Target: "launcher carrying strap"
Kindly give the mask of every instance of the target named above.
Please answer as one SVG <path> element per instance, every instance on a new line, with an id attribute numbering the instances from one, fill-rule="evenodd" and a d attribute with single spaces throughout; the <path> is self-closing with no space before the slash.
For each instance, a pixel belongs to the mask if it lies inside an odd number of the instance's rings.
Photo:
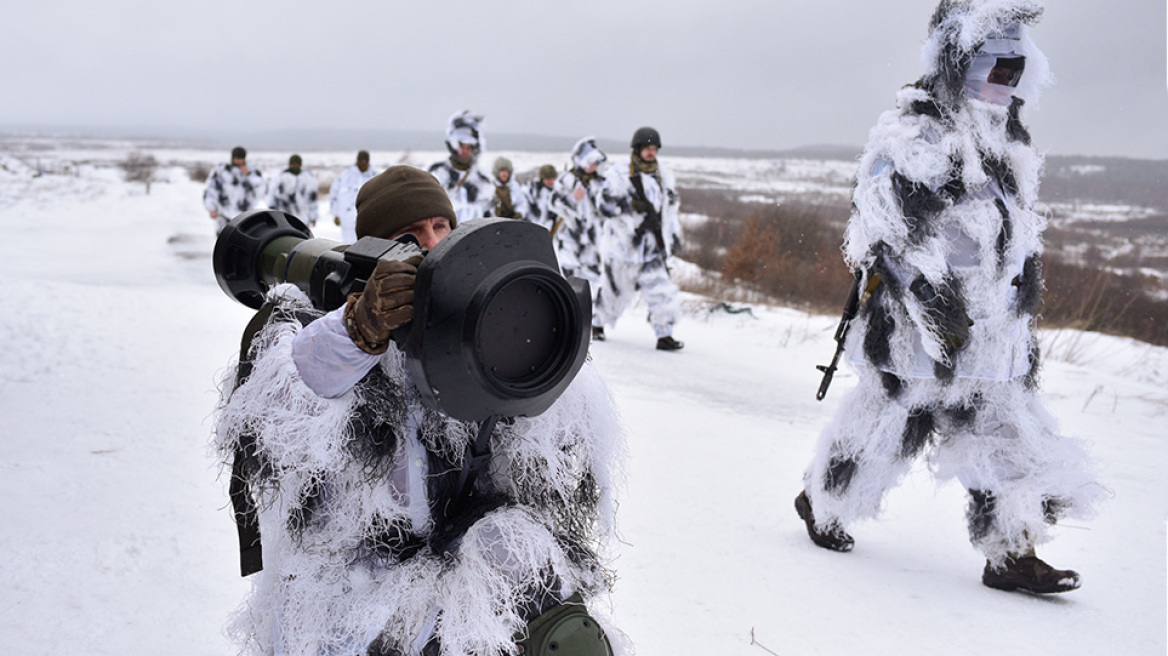
<path id="1" fill-rule="evenodd" d="M 467 445 L 464 455 L 463 464 L 454 496 L 447 507 L 446 517 L 453 517 L 463 508 L 472 495 L 476 479 L 489 465 L 491 456 L 490 443 L 490 438 L 499 417 L 495 416 L 490 416 L 481 423 L 479 433 L 475 440 Z"/>
<path id="2" fill-rule="evenodd" d="M 242 435 L 234 452 L 229 490 L 239 541 L 241 577 L 246 577 L 263 569 L 262 548 L 256 505 L 247 485 L 248 465 L 252 460 L 249 450 L 254 450 L 254 439 Z M 246 381 L 252 370 L 252 362 L 249 356 L 252 340 L 267 323 L 274 308 L 272 304 L 265 304 L 253 317 L 245 329 L 241 342 L 241 349 L 235 385 L 236 390 Z"/>

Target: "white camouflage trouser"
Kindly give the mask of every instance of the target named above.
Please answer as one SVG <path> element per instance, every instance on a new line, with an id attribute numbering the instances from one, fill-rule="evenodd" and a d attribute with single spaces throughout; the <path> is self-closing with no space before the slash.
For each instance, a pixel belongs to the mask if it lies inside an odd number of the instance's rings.
<path id="1" fill-rule="evenodd" d="M 1091 477 L 1087 454 L 1078 440 L 1059 435 L 1057 423 L 1045 408 L 1037 392 L 1026 388 L 1020 379 L 1005 382 L 960 378 L 947 385 L 933 379 L 906 380 L 895 399 L 890 398 L 880 372 L 861 366 L 859 385 L 841 400 L 840 409 L 825 428 L 803 481 L 819 528 L 838 522 L 844 529 L 854 521 L 877 516 L 886 493 L 903 479 L 918 456 L 925 456 L 936 481 L 957 478 L 970 494 L 967 516 L 971 542 L 995 564 L 1047 539 L 1048 526 L 1060 517 L 1087 518 L 1091 506 L 1104 490 Z"/>
<path id="2" fill-rule="evenodd" d="M 638 291 L 648 307 L 648 319 L 658 338 L 670 336 L 679 314 L 678 299 L 678 287 L 671 280 L 663 258 L 658 256 L 642 261 L 629 261 L 613 260 L 605 263 L 594 312 L 594 325 L 614 325 L 633 300 Z"/>

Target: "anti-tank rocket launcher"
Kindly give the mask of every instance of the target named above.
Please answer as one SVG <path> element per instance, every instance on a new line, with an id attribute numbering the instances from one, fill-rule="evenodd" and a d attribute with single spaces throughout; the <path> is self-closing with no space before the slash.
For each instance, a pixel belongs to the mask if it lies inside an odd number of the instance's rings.
<path id="1" fill-rule="evenodd" d="M 591 313 L 590 293 L 586 281 L 562 277 L 547 230 L 531 223 L 502 219 L 483 219 L 463 223 L 431 251 L 424 253 L 412 236 L 391 240 L 365 236 L 352 245 L 314 237 L 306 225 L 294 216 L 273 209 L 243 213 L 221 231 L 213 253 L 215 276 L 225 293 L 248 307 L 261 308 L 268 290 L 287 282 L 303 290 L 317 309 L 327 312 L 342 306 L 350 293 L 361 291 L 380 259 L 404 260 L 419 253 L 426 254 L 416 273 L 414 320 L 394 333 L 393 339 L 406 354 L 408 368 L 426 405 L 458 419 L 480 422 L 495 417 L 530 416 L 544 412 L 566 388 L 583 364 L 587 351 Z"/>
<path id="2" fill-rule="evenodd" d="M 416 274 L 413 321 L 394 332 L 393 339 L 404 352 L 409 372 L 424 405 L 457 419 L 480 423 L 477 438 L 467 444 L 455 494 L 444 512 L 455 516 L 473 495 L 477 477 L 490 466 L 490 437 L 499 418 L 537 415 L 547 410 L 573 380 L 586 358 L 591 322 L 591 295 L 586 281 L 561 276 L 548 232 L 535 224 L 505 219 L 483 219 L 463 223 L 423 257 Z M 403 261 L 423 252 L 412 236 L 392 240 L 364 237 L 351 245 L 315 238 L 305 224 L 291 214 L 262 209 L 237 216 L 221 232 L 212 255 L 216 281 L 228 295 L 251 308 L 261 309 L 269 289 L 288 282 L 303 290 L 317 309 L 328 312 L 342 306 L 350 294 L 362 290 L 380 259 Z M 240 541 L 241 573 L 246 576 L 263 568 L 254 504 L 242 481 L 248 453 L 240 446 L 233 465 L 232 495 Z"/>

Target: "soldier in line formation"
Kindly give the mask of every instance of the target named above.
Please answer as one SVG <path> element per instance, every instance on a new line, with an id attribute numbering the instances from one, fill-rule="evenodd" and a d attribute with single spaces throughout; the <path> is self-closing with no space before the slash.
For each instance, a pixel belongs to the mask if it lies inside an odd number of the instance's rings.
<path id="1" fill-rule="evenodd" d="M 551 163 L 541 166 L 536 177 L 525 186 L 517 182 L 512 162 L 501 156 L 494 161 L 490 180 L 476 168 L 476 161 L 485 144 L 479 127 L 483 117 L 465 110 L 452 116 L 448 123 L 446 144 L 450 156 L 428 167 L 448 192 L 460 221 L 490 216 L 527 220 L 549 229 L 563 273 L 589 281 L 593 295 L 592 339 L 605 341 L 605 326 L 613 326 L 639 292 L 649 309 L 648 319 L 656 334 L 656 349 L 675 352 L 685 345 L 671 336 L 678 316 L 678 289 L 671 279 L 666 260 L 680 247 L 679 197 L 673 175 L 656 160 L 661 141 L 659 133 L 649 126 L 638 129 L 632 138 L 628 174 L 605 167 L 608 158 L 592 136 L 579 140 L 572 149 L 569 169 L 559 173 Z"/>
<path id="2" fill-rule="evenodd" d="M 370 155 L 366 150 L 357 152 L 356 163 L 342 172 L 330 187 L 330 210 L 334 217 L 334 223 L 341 228 L 341 240 L 345 243 L 352 243 L 356 241 L 356 198 L 361 187 L 370 179 L 377 175 L 378 171 L 370 167 Z"/>
<path id="3" fill-rule="evenodd" d="M 240 214 L 259 208 L 259 199 L 265 198 L 269 208 L 286 212 L 305 221 L 312 227 L 316 226 L 319 214 L 318 204 L 319 186 L 317 178 L 309 171 L 303 169 L 303 158 L 297 154 L 290 155 L 287 168 L 278 175 L 270 187 L 260 170 L 249 168 L 246 162 L 247 152 L 241 145 L 232 150 L 230 163 L 217 165 L 207 177 L 204 193 L 204 205 L 211 219 L 217 221 L 216 233 L 221 232 L 229 220 Z M 358 153 L 356 164 L 343 172 L 330 188 L 330 209 L 334 217 L 334 223 L 342 229 L 342 242 L 351 243 L 355 241 L 355 200 L 361 185 L 378 173 L 369 167 L 369 153 L 363 150 Z"/>
<path id="4" fill-rule="evenodd" d="M 208 211 L 210 219 L 216 221 L 216 234 L 220 233 L 232 217 L 256 208 L 258 199 L 266 195 L 267 183 L 260 170 L 250 170 L 246 162 L 247 152 L 243 147 L 239 146 L 232 149 L 230 163 L 216 165 L 207 178 L 204 194 L 204 207 Z"/>
<path id="5" fill-rule="evenodd" d="M 427 167 L 448 194 L 459 222 L 488 216 L 531 221 L 548 229 L 563 272 L 589 281 L 593 296 L 592 336 L 597 342 L 606 340 L 605 326 L 613 326 L 639 293 L 648 307 L 648 320 L 655 332 L 657 350 L 676 351 L 685 345 L 671 335 L 678 316 L 678 288 L 671 280 L 667 260 L 680 246 L 679 198 L 673 174 L 656 159 L 662 143 L 658 132 L 649 126 L 638 129 L 632 138 L 628 174 L 605 167 L 608 158 L 591 136 L 580 140 L 572 149 L 569 169 L 559 173 L 551 163 L 541 166 L 536 177 L 525 186 L 518 182 L 512 162 L 503 156 L 494 161 L 490 178 L 477 168 L 477 160 L 486 144 L 479 127 L 483 117 L 464 110 L 449 118 L 445 144 L 450 156 Z M 217 166 L 208 178 L 203 202 L 221 231 L 230 218 L 255 208 L 268 189 L 260 170 L 248 170 L 244 148 L 234 148 L 231 163 Z M 271 189 L 267 205 L 317 225 L 317 178 L 302 169 L 302 157 L 293 155 Z M 330 211 L 345 243 L 355 243 L 356 198 L 362 186 L 379 172 L 370 166 L 369 152 L 359 151 L 354 165 L 343 171 L 329 188 Z"/>
<path id="6" fill-rule="evenodd" d="M 270 208 L 286 212 L 304 220 L 312 227 L 316 226 L 318 215 L 317 199 L 319 185 L 316 178 L 311 172 L 302 170 L 302 158 L 297 154 L 293 154 L 289 160 L 288 167 L 277 177 L 268 201 Z"/>

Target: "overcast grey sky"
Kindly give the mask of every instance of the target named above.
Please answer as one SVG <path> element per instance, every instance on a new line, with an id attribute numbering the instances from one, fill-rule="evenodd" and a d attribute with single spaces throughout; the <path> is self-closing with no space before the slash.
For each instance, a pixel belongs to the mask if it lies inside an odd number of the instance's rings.
<path id="1" fill-rule="evenodd" d="M 460 1 L 309 2 L 301 0 L 208 0 L 146 3 L 135 0 L 6 1 L 0 25 L 0 128 L 28 126 L 170 127 L 243 130 L 314 128 L 441 130 L 451 113 L 468 108 L 483 114 L 489 148 L 491 132 L 624 139 L 642 124 L 657 126 L 668 144 L 780 150 L 814 144 L 862 145 L 879 112 L 891 106 L 896 88 L 920 76 L 919 50 L 936 0 L 739 0 Z M 1046 16 L 1033 33 L 1058 79 L 1028 118 L 1037 146 L 1050 153 L 1168 158 L 1168 20 L 1165 0 L 1047 0 Z"/>

